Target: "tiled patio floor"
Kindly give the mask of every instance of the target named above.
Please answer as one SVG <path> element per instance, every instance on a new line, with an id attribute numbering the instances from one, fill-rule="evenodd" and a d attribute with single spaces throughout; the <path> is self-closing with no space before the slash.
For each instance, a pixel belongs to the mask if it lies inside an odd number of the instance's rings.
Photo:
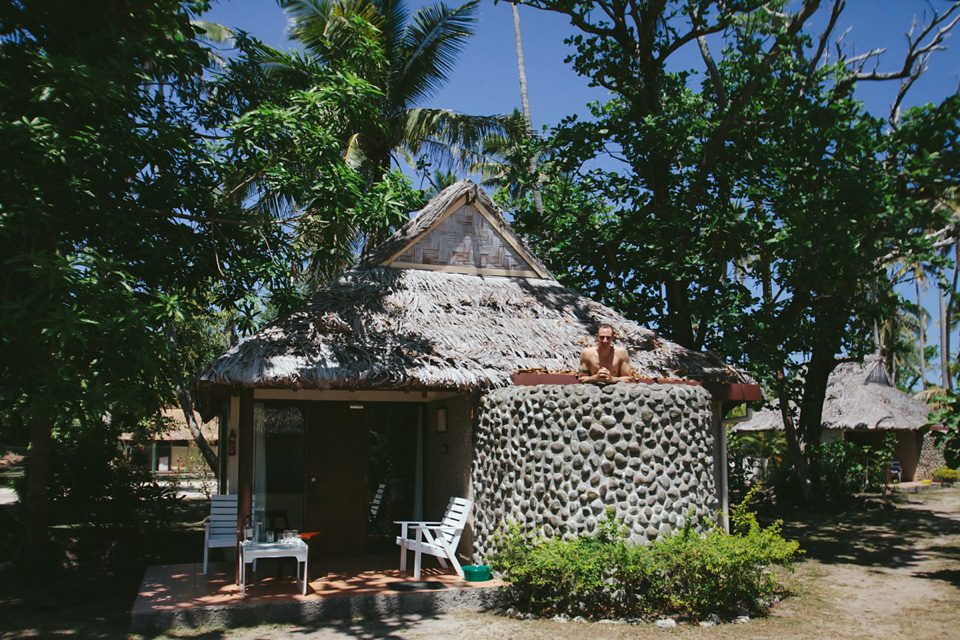
<path id="1" fill-rule="evenodd" d="M 132 611 L 132 626 L 136 629 L 208 624 L 243 624 L 249 621 L 299 621 L 405 611 L 412 612 L 420 608 L 431 610 L 468 607 L 481 608 L 494 599 L 501 584 L 497 579 L 485 582 L 466 582 L 449 569 L 441 569 L 433 558 L 426 558 L 420 581 L 413 581 L 412 574 L 399 571 L 399 553 L 327 558 L 328 575 L 322 577 L 312 572 L 306 595 L 301 595 L 294 576 L 293 559 L 260 559 L 255 577 L 248 574 L 247 595 L 241 599 L 240 587 L 235 581 L 236 561 L 211 563 L 208 576 L 202 575 L 202 563 L 156 566 L 147 569 Z M 312 566 L 319 573 L 319 563 Z M 412 556 L 407 567 L 412 567 Z"/>

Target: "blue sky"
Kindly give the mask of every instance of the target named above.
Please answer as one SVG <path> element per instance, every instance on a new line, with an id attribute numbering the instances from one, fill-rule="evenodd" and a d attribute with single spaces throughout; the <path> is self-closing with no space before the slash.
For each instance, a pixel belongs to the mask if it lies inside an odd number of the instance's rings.
<path id="1" fill-rule="evenodd" d="M 505 1 L 482 0 L 477 31 L 460 57 L 450 82 L 425 105 L 473 114 L 508 113 L 521 105 L 511 7 Z M 555 124 L 568 115 L 588 116 L 586 103 L 606 98 L 604 90 L 588 87 L 585 79 L 578 77 L 564 61 L 571 49 L 562 40 L 574 31 L 563 16 L 520 6 L 519 10 L 532 117 L 536 128 Z M 846 33 L 845 41 L 852 55 L 883 47 L 886 51 L 879 59 L 878 71 L 893 71 L 901 64 L 908 31 L 915 16 L 921 20 L 930 7 L 946 8 L 950 2 L 942 0 L 850 0 L 835 33 Z M 286 38 L 287 17 L 274 0 L 220 0 L 203 18 L 249 32 L 272 46 L 283 48 L 293 46 Z M 954 37 L 946 40 L 946 50 L 933 54 L 927 73 L 911 89 L 904 107 L 939 101 L 957 92 L 960 81 L 960 30 L 959 26 Z M 858 86 L 857 95 L 874 115 L 885 117 L 896 96 L 898 82 L 865 82 Z M 692 69 L 703 69 L 698 53 L 691 49 L 681 63 Z M 931 290 L 925 296 L 924 305 L 936 318 L 936 297 Z M 412 11 L 433 1 L 408 0 L 408 6 Z M 937 326 L 934 320 L 928 328 L 931 344 L 937 340 Z M 825 24 L 826 12 L 822 9 L 814 24 Z M 912 285 L 902 293 L 913 299 Z M 957 349 L 960 337 L 954 334 L 953 349 Z"/>
<path id="2" fill-rule="evenodd" d="M 461 56 L 451 82 L 430 101 L 430 106 L 477 114 L 506 113 L 521 105 L 511 11 L 508 3 L 483 0 L 477 32 Z M 521 6 L 519 10 L 532 114 L 535 126 L 554 124 L 564 117 L 574 113 L 586 115 L 586 102 L 605 98 L 602 90 L 588 87 L 586 81 L 576 75 L 564 61 L 570 50 L 562 41 L 573 30 L 562 16 Z M 928 0 L 851 0 L 836 33 L 850 30 L 845 39 L 855 54 L 882 47 L 888 50 L 881 59 L 880 71 L 888 71 L 896 68 L 906 43 L 904 33 L 909 30 L 913 16 L 929 10 Z M 250 32 L 268 44 L 283 48 L 291 46 L 286 37 L 287 18 L 274 0 L 220 0 L 204 18 Z M 913 87 L 907 105 L 938 101 L 957 91 L 960 80 L 960 41 L 952 43 L 948 40 L 948 49 L 934 54 L 928 73 Z M 857 93 L 873 113 L 885 115 L 896 94 L 896 83 L 862 83 Z M 433 2 L 413 0 L 407 3 L 411 10 Z M 701 68 L 698 56 L 690 55 L 690 67 Z M 929 0 L 935 6 L 947 6 L 946 0 Z"/>

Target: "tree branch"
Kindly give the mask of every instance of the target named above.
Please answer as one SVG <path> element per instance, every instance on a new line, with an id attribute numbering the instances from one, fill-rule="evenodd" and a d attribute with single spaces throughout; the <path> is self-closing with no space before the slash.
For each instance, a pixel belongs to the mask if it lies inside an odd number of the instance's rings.
<path id="1" fill-rule="evenodd" d="M 808 75 L 813 73 L 822 59 L 829 40 L 834 30 L 839 17 L 846 5 L 846 0 L 835 0 L 831 12 L 830 18 L 824 31 L 820 36 L 817 50 L 814 56 L 811 57 L 807 70 Z"/>
<path id="2" fill-rule="evenodd" d="M 701 33 L 696 39 L 702 57 L 715 88 L 717 94 L 719 105 L 721 109 L 726 109 L 729 101 L 726 89 L 723 84 L 721 76 L 709 48 L 705 33 Z M 697 23 L 702 22 L 702 15 L 695 5 L 693 0 L 688 1 L 691 19 L 697 29 Z"/>
<path id="3" fill-rule="evenodd" d="M 864 62 L 871 57 L 880 55 L 884 50 L 875 50 L 843 61 L 846 66 L 861 64 L 860 68 L 838 82 L 836 91 L 841 92 L 854 83 L 860 81 L 884 81 L 902 79 L 909 85 L 925 72 L 929 56 L 935 51 L 944 49 L 942 43 L 952 29 L 960 20 L 960 2 L 954 2 L 947 11 L 941 14 L 935 10 L 929 24 L 923 26 L 919 34 L 914 35 L 918 24 L 915 18 L 909 32 L 905 33 L 908 43 L 908 47 L 902 67 L 896 71 L 884 72 L 872 71 L 866 72 L 862 70 Z M 923 41 L 938 27 L 940 27 L 924 45 Z M 900 95 L 896 104 L 897 109 L 904 96 Z M 900 89 L 905 94 L 906 89 Z"/>
<path id="4" fill-rule="evenodd" d="M 765 75 L 772 66 L 782 47 L 797 34 L 804 24 L 818 9 L 820 0 L 807 0 L 799 12 L 792 17 L 785 33 L 779 36 L 764 57 L 759 70 L 741 90 L 731 104 L 720 123 L 713 131 L 706 145 L 697 170 L 698 177 L 685 199 L 685 205 L 690 209 L 706 187 L 706 174 L 716 162 L 727 135 L 733 128 L 735 117 L 740 114 L 760 85 Z"/>

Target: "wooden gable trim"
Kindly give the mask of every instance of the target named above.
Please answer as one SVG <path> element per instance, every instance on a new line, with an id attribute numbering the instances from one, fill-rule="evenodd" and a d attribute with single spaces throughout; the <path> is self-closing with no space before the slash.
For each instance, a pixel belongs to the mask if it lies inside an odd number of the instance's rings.
<path id="1" fill-rule="evenodd" d="M 417 263 L 408 263 L 395 261 L 387 265 L 394 268 L 403 268 L 429 270 L 472 275 L 482 275 L 512 277 L 535 278 L 543 278 L 540 274 L 534 271 L 528 270 L 516 270 L 496 269 L 469 267 L 454 265 L 428 265 Z"/>
<path id="2" fill-rule="evenodd" d="M 400 268 L 417 268 L 475 275 L 491 275 L 511 277 L 541 278 L 548 279 L 553 277 L 544 269 L 540 268 L 536 262 L 531 262 L 529 258 L 529 249 L 525 248 L 514 233 L 504 228 L 500 221 L 475 197 L 471 198 L 469 193 L 457 199 L 427 228 L 382 262 L 380 266 Z M 465 205 L 472 205 L 496 232 L 500 237 L 523 261 L 529 269 L 516 270 L 498 269 L 482 269 L 452 265 L 427 265 L 397 261 L 397 258 L 424 237 L 436 229 L 455 212 Z"/>
<path id="3" fill-rule="evenodd" d="M 393 262 L 419 240 L 437 228 L 455 211 L 469 202 L 468 193 L 459 198 L 449 207 L 425 230 L 416 236 L 410 241 L 383 261 L 380 266 L 392 266 Z"/>
<path id="4" fill-rule="evenodd" d="M 542 278 L 548 279 L 552 277 L 545 269 L 540 269 L 537 264 L 531 263 L 527 256 L 529 250 L 520 241 L 514 232 L 506 230 L 497 218 L 477 199 L 473 204 L 482 215 L 517 254 L 522 257 L 529 267 Z"/>

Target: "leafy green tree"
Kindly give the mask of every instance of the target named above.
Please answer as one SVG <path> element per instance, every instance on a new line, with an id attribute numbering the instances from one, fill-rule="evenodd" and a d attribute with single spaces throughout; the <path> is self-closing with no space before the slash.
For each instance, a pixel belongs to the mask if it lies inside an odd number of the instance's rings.
<path id="1" fill-rule="evenodd" d="M 923 427 L 922 433 L 931 437 L 935 445 L 942 450 L 947 466 L 952 469 L 960 469 L 960 394 L 953 391 L 944 391 L 943 395 L 933 398 L 938 407 L 930 413 L 928 424 Z"/>
<path id="2" fill-rule="evenodd" d="M 517 227 L 534 238 L 549 266 L 565 280 L 633 317 L 654 325 L 686 347 L 715 349 L 749 368 L 778 391 L 794 464 L 808 497 L 804 452 L 819 441 L 826 382 L 841 353 L 860 354 L 871 349 L 872 322 L 891 315 L 898 302 L 888 286 L 885 266 L 893 258 L 906 256 L 937 268 L 931 231 L 944 227 L 946 217 L 930 204 L 956 177 L 958 99 L 907 112 L 892 125 L 867 113 L 853 95 L 857 83 L 901 79 L 905 92 L 955 22 L 955 2 L 910 35 L 903 67 L 885 74 L 866 66 L 878 53 L 850 57 L 841 46 L 833 58 L 828 53 L 844 2 L 831 3 L 822 35 L 812 36 L 810 22 L 821 2 L 657 2 L 596 0 L 590 3 L 532 0 L 524 4 L 566 14 L 577 29 L 571 63 L 579 73 L 612 93 L 609 101 L 592 105 L 593 121 L 568 120 L 555 130 L 550 150 L 579 175 L 580 189 L 595 206 L 582 227 L 567 222 L 576 212 L 535 214 L 529 203 L 518 202 Z M 679 51 L 698 46 L 705 71 L 700 75 L 673 65 Z M 579 170 L 598 157 L 608 158 L 614 169 Z M 794 399 L 799 415 L 788 413 Z"/>
<path id="3" fill-rule="evenodd" d="M 421 106 L 448 80 L 457 57 L 467 39 L 473 35 L 479 3 L 473 0 L 455 8 L 440 3 L 420 8 L 411 15 L 401 0 L 286 0 L 283 4 L 292 19 L 291 36 L 302 44 L 310 63 L 322 66 L 348 66 L 382 92 L 378 112 L 383 119 L 355 129 L 357 146 L 374 182 L 402 159 L 413 167 L 421 154 L 441 161 L 441 169 L 456 162 L 460 154 L 474 147 L 485 133 L 500 128 L 495 117 L 465 115 L 446 110 Z M 379 55 L 362 59 L 355 56 L 354 42 L 361 37 L 376 43 Z"/>
<path id="4" fill-rule="evenodd" d="M 54 432 L 78 424 L 99 428 L 95 419 L 136 405 L 158 406 L 165 350 L 161 338 L 152 330 L 168 313 L 167 285 L 209 264 L 210 252 L 197 251 L 192 225 L 178 215 L 209 198 L 189 187 L 208 183 L 199 145 L 181 130 L 184 124 L 172 87 L 177 81 L 189 92 L 206 56 L 200 48 L 188 46 L 194 37 L 186 12 L 178 3 L 160 2 L 140 10 L 102 3 L 81 6 L 68 3 L 16 3 L 3 7 L 0 51 L 0 126 L 7 150 L 2 161 L 0 216 L 0 380 L 4 429 L 28 429 L 30 442 L 25 497 L 26 511 L 25 556 L 38 562 L 46 536 L 49 461 Z"/>
<path id="5" fill-rule="evenodd" d="M 235 108 L 239 113 L 230 128 L 231 138 L 225 154 L 233 172 L 228 175 L 226 195 L 234 206 L 247 208 L 251 214 L 281 220 L 295 238 L 291 245 L 291 284 L 306 284 L 309 290 L 341 272 L 356 258 L 364 236 L 381 234 L 406 220 L 408 214 L 421 200 L 400 172 L 385 172 L 373 183 L 351 160 L 357 127 L 379 122 L 380 90 L 345 66 L 310 66 L 308 83 L 303 81 L 308 69 L 292 76 L 288 65 L 280 75 L 271 71 L 275 53 L 256 43 L 241 48 L 242 54 L 218 84 L 228 94 L 237 87 L 244 89 Z M 355 42 L 365 52 L 364 61 L 376 57 L 378 50 L 374 42 Z M 295 299 L 274 306 L 290 308 Z"/>
<path id="6" fill-rule="evenodd" d="M 237 202 L 286 220 L 295 234 L 292 280 L 311 291 L 349 266 L 367 243 L 376 241 L 407 220 L 408 213 L 422 205 L 422 197 L 397 170 L 390 170 L 396 149 L 406 158 L 434 143 L 452 155 L 452 150 L 430 137 L 435 134 L 452 144 L 458 139 L 454 129 L 484 120 L 438 110 L 413 109 L 411 104 L 428 96 L 442 81 L 472 24 L 473 7 L 423 9 L 409 25 L 402 4 L 359 2 L 309 2 L 286 3 L 292 18 L 291 35 L 300 40 L 306 50 L 283 52 L 243 38 L 237 40 L 238 56 L 228 64 L 229 70 L 217 85 L 226 102 L 237 112 L 240 145 L 233 149 L 237 160 L 228 195 Z M 334 157 L 308 157 L 311 149 L 337 152 L 343 161 L 336 176 L 329 173 Z M 306 142 L 326 135 L 323 146 Z"/>
<path id="7" fill-rule="evenodd" d="M 411 189 L 387 180 L 371 191 L 344 160 L 338 117 L 372 113 L 369 105 L 378 91 L 352 73 L 329 73 L 322 84 L 300 89 L 272 81 L 252 57 L 241 55 L 220 70 L 191 20 L 207 7 L 204 1 L 157 0 L 141 2 L 95 0 L 87 3 L 13 3 L 0 9 L 0 129 L 6 144 L 0 172 L 0 426 L 26 436 L 30 446 L 24 491 L 25 527 L 21 560 L 35 568 L 50 556 L 46 553 L 52 459 L 67 450 L 103 451 L 107 460 L 121 430 L 132 430 L 178 396 L 189 410 L 188 381 L 218 343 L 209 333 L 221 324 L 225 310 L 252 311 L 263 292 L 271 292 L 270 305 L 281 314 L 298 299 L 290 275 L 299 258 L 288 236 L 300 221 L 257 199 L 290 197 L 316 210 L 332 211 L 350 195 L 357 206 L 347 215 L 396 217 Z M 260 48 L 241 36 L 248 52 Z M 270 194 L 247 185 L 270 185 Z"/>

